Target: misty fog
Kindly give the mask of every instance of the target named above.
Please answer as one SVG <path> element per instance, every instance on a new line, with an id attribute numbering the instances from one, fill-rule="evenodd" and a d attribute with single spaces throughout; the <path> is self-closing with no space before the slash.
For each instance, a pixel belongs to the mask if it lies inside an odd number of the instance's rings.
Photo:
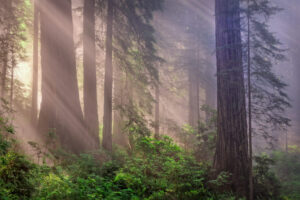
<path id="1" fill-rule="evenodd" d="M 67 0 L 0 0 L 0 186 L 0 199 L 48 199 L 59 200 L 104 199 L 113 200 L 160 199 L 164 200 L 219 199 L 275 200 L 300 199 L 300 92 L 298 76 L 300 72 L 300 45 L 298 41 L 300 28 L 300 2 L 295 0 Z"/>

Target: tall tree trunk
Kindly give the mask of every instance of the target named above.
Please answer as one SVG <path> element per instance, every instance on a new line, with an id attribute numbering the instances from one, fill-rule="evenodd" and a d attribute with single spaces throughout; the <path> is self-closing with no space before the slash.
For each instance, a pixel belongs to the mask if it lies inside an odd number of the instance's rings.
<path id="1" fill-rule="evenodd" d="M 32 79 L 32 104 L 31 113 L 32 123 L 35 125 L 37 121 L 38 97 L 38 51 L 39 51 L 38 47 L 39 27 L 39 17 L 38 4 L 38 0 L 34 0 L 34 24 L 33 43 L 33 60 Z"/>
<path id="2" fill-rule="evenodd" d="M 80 105 L 76 68 L 74 47 L 73 34 L 72 12 L 71 5 L 71 0 L 42 0 L 43 4 L 40 8 L 41 30 L 41 51 L 42 73 L 42 101 L 39 122 L 39 126 L 42 130 L 47 132 L 54 128 L 58 136 L 63 147 L 75 153 L 79 153 L 94 146 L 95 141 L 87 134 Z"/>
<path id="3" fill-rule="evenodd" d="M 246 117 L 245 94 L 242 59 L 242 51 L 239 1 L 235 0 L 216 0 L 216 54 L 217 59 L 218 111 L 217 121 L 218 129 L 216 151 L 214 165 L 218 172 L 225 171 L 231 173 L 231 181 L 230 189 L 232 190 L 241 196 L 247 196 L 248 190 L 248 167 L 249 162 L 248 149 L 247 126 Z"/>
<path id="4" fill-rule="evenodd" d="M 251 60 L 250 35 L 251 32 L 250 27 L 250 13 L 249 6 L 250 0 L 247 0 L 247 27 L 248 31 L 247 36 L 247 59 L 248 65 L 247 69 L 248 83 L 248 128 L 249 148 L 249 200 L 253 200 L 253 175 L 252 150 L 252 93 L 251 74 Z"/>
<path id="5" fill-rule="evenodd" d="M 103 129 L 103 136 L 102 145 L 105 150 L 112 151 L 112 86 L 113 82 L 112 80 L 113 74 L 112 57 L 112 53 L 113 21 L 113 4 L 114 6 L 113 0 L 108 0 L 107 16 L 107 20 L 106 51 L 105 71 L 104 94 L 104 108 Z"/>
<path id="6" fill-rule="evenodd" d="M 160 131 L 160 119 L 159 121 L 160 115 L 160 96 L 159 83 L 157 83 L 155 87 L 155 102 L 156 100 L 155 105 L 155 138 L 157 138 L 158 139 L 160 134 L 159 129 Z"/>
<path id="7" fill-rule="evenodd" d="M 51 3 L 49 0 L 44 0 L 39 2 L 40 4 L 40 20 L 41 42 L 41 92 L 42 98 L 39 116 L 38 127 L 43 134 L 45 134 L 55 129 L 56 127 L 56 106 L 57 100 L 55 79 L 57 71 L 58 63 L 56 59 L 56 53 L 57 47 L 55 38 L 56 34 L 54 29 L 55 27 L 55 19 L 51 16 L 50 11 L 54 10 L 54 2 Z"/>
<path id="8" fill-rule="evenodd" d="M 199 120 L 199 84 L 198 67 L 190 67 L 188 72 L 189 82 L 189 125 L 196 131 L 197 131 Z"/>
<path id="9" fill-rule="evenodd" d="M 12 113 L 13 109 L 13 105 L 14 91 L 14 70 L 16 66 L 15 54 L 13 53 L 15 53 L 13 49 L 12 48 L 11 55 L 11 75 L 10 79 L 11 77 L 10 84 L 10 102 L 9 100 L 10 106 L 10 110 Z"/>
<path id="10" fill-rule="evenodd" d="M 252 141 L 252 105 L 251 88 L 252 90 L 251 85 L 250 66 L 252 65 L 248 64 L 248 102 L 248 124 L 249 128 L 248 132 L 249 144 L 249 200 L 253 200 L 253 161 L 252 156 L 253 158 Z M 248 62 L 250 62 L 250 60 L 248 57 Z M 250 49 L 249 47 L 248 52 Z M 249 52 L 248 54 L 250 54 Z"/>
<path id="11" fill-rule="evenodd" d="M 160 87 L 159 83 L 160 85 L 159 79 L 160 81 L 159 70 L 158 68 L 158 80 L 155 86 L 155 119 L 154 117 L 155 125 L 155 133 L 154 131 L 155 135 L 155 139 L 156 137 L 158 140 L 160 133 Z"/>
<path id="12" fill-rule="evenodd" d="M 214 109 L 216 109 L 216 103 L 215 103 L 217 98 L 216 95 L 216 91 L 214 85 L 214 81 L 212 77 L 213 76 L 212 73 L 207 72 L 205 73 L 208 77 L 211 73 L 211 77 L 207 78 L 206 82 L 205 83 L 205 105 L 209 106 L 209 108 Z M 212 114 L 208 109 L 205 114 L 206 118 L 206 122 L 208 122 L 210 121 L 212 117 Z"/>
<path id="13" fill-rule="evenodd" d="M 114 97 L 113 102 L 114 106 L 113 127 L 113 141 L 114 143 L 124 147 L 128 147 L 128 137 L 124 129 L 125 127 L 124 114 L 122 109 L 124 108 L 125 104 L 126 104 L 125 99 L 128 98 L 125 94 L 125 91 L 123 91 L 127 89 L 123 86 L 126 86 L 126 83 L 124 74 L 118 67 L 114 68 L 115 73 L 114 80 Z"/>
<path id="14" fill-rule="evenodd" d="M 8 51 L 7 53 L 8 44 L 6 48 L 5 46 L 6 50 L 4 51 L 3 66 L 1 76 L 1 98 L 5 98 L 6 86 L 6 78 L 7 74 L 8 62 Z"/>
<path id="15" fill-rule="evenodd" d="M 10 42 L 10 38 L 9 34 L 6 34 L 5 40 L 3 44 L 3 51 L 4 49 L 3 58 L 3 66 L 1 76 L 1 98 L 6 98 L 6 86 L 7 74 L 9 55 Z M 10 1 L 5 0 L 2 6 L 4 7 L 6 12 L 5 13 L 6 18 L 10 18 L 12 13 L 12 0 Z M 9 33 L 11 28 L 11 24 L 8 24 L 7 31 L 7 33 Z"/>
<path id="16" fill-rule="evenodd" d="M 84 0 L 84 10 L 83 14 L 84 18 L 83 25 L 84 23 L 83 36 L 83 55 L 84 77 L 84 110 L 85 122 L 87 126 L 88 131 L 94 138 L 96 142 L 95 148 L 99 148 L 99 126 L 98 113 L 97 94 L 97 90 L 96 67 L 96 58 L 95 53 L 96 49 L 95 44 L 95 0 Z"/>

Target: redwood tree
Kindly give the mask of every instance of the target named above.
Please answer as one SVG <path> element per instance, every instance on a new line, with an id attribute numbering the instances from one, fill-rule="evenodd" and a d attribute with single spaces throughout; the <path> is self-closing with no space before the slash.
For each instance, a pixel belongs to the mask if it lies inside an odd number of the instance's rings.
<path id="1" fill-rule="evenodd" d="M 84 77 L 84 112 L 85 122 L 89 133 L 94 137 L 97 147 L 99 147 L 99 122 L 98 118 L 97 89 L 96 69 L 95 44 L 95 0 L 84 0 L 83 22 L 84 26 L 83 33 L 83 55 Z"/>
<path id="2" fill-rule="evenodd" d="M 231 173 L 231 181 L 228 188 L 241 196 L 247 196 L 248 178 L 248 147 L 247 130 L 244 81 L 243 73 L 242 50 L 240 16 L 240 1 L 234 0 L 216 0 L 215 10 L 216 16 L 216 46 L 217 68 L 217 86 L 218 102 L 217 125 L 218 127 L 216 151 L 214 165 L 218 172 L 224 171 Z"/>
<path id="3" fill-rule="evenodd" d="M 76 68 L 74 47 L 73 34 L 73 28 L 72 15 L 71 0 L 43 0 L 40 11 L 41 29 L 41 56 L 42 78 L 42 100 L 39 121 L 39 128 L 45 132 L 51 131 L 52 129 L 56 132 L 61 143 L 64 148 L 73 152 L 79 153 L 93 146 L 94 141 L 86 134 L 86 130 L 84 125 L 83 116 L 80 105 Z"/>
<path id="4" fill-rule="evenodd" d="M 34 0 L 34 24 L 33 43 L 33 60 L 32 79 L 32 109 L 31 107 L 32 120 L 33 124 L 35 124 L 37 120 L 37 116 L 38 100 L 38 44 L 39 24 L 39 20 L 38 1 L 36 0 Z"/>
<path id="5" fill-rule="evenodd" d="M 6 35 L 2 38 L 1 39 L 1 44 L 2 49 L 1 53 L 2 59 L 1 80 L 1 98 L 6 98 L 5 93 L 6 95 L 6 83 L 8 67 L 8 62 L 10 43 L 10 37 L 8 34 L 4 34 Z M 12 1 L 10 1 L 10 2 L 6 0 L 2 2 L 3 10 L 1 10 L 3 16 L 0 16 L 4 19 L 9 19 L 11 18 L 12 8 Z M 8 30 L 7 32 L 9 33 L 11 28 L 11 24 L 10 19 L 5 26 L 7 27 L 4 27 Z"/>
<path id="6" fill-rule="evenodd" d="M 114 6 L 113 0 L 108 0 L 107 11 L 107 23 L 106 44 L 106 51 L 105 70 L 104 91 L 104 107 L 103 128 L 103 136 L 102 145 L 105 150 L 112 151 L 112 92 L 113 74 L 112 57 L 112 53 L 113 47 L 112 49 L 113 29 L 113 4 Z"/>
<path id="7" fill-rule="evenodd" d="M 128 147 L 128 138 L 126 134 L 125 127 L 126 123 L 125 122 L 125 118 L 123 110 L 122 110 L 127 103 L 129 98 L 126 94 L 127 78 L 124 72 L 119 68 L 121 67 L 115 67 L 114 70 L 114 80 L 113 78 L 114 86 L 113 109 L 114 109 L 113 114 L 113 143 L 124 147 Z"/>

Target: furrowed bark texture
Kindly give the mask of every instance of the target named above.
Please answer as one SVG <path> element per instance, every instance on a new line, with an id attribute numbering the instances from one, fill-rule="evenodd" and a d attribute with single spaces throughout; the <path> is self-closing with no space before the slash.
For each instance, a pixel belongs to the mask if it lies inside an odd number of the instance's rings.
<path id="1" fill-rule="evenodd" d="M 241 38 L 240 21 L 239 0 L 216 0 L 216 46 L 217 66 L 218 106 L 218 114 L 217 119 L 218 127 L 217 144 L 214 165 L 217 171 L 218 172 L 225 171 L 231 173 L 231 183 L 229 188 L 241 196 L 247 196 L 248 180 L 248 147 L 247 130 L 244 82 L 242 60 L 242 49 Z"/>

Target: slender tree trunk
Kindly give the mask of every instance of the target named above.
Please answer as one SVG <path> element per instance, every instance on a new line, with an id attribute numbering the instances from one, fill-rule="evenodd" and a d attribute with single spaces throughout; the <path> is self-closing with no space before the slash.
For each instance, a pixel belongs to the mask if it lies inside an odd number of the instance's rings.
<path id="1" fill-rule="evenodd" d="M 212 89 L 208 83 L 206 83 L 205 86 L 205 105 L 209 106 L 211 108 L 215 108 L 212 105 L 214 100 L 213 97 L 212 93 L 213 93 Z M 211 118 L 212 117 L 210 112 L 208 110 L 205 114 L 206 123 L 207 122 L 209 122 Z"/>
<path id="2" fill-rule="evenodd" d="M 16 63 L 14 51 L 12 48 L 11 55 L 11 75 L 10 79 L 11 77 L 10 84 L 10 102 L 9 100 L 10 106 L 10 111 L 13 112 L 13 106 L 14 90 L 14 70 L 16 66 Z"/>
<path id="3" fill-rule="evenodd" d="M 104 92 L 104 108 L 103 129 L 103 136 L 102 145 L 105 150 L 112 151 L 112 86 L 113 82 L 112 80 L 113 74 L 112 57 L 112 53 L 113 21 L 113 0 L 108 0 L 107 18 L 106 49 L 105 73 Z"/>
<path id="4" fill-rule="evenodd" d="M 123 109 L 126 103 L 126 99 L 128 98 L 126 95 L 126 87 L 125 89 L 126 83 L 125 76 L 121 69 L 116 67 L 115 69 L 114 67 L 114 75 L 115 73 L 114 80 L 114 97 L 113 102 L 114 106 L 113 127 L 113 141 L 114 143 L 124 147 L 128 147 L 128 136 L 124 130 L 125 126 L 125 118 L 124 114 Z"/>
<path id="5" fill-rule="evenodd" d="M 4 41 L 3 50 L 4 50 L 3 61 L 3 65 L 1 77 L 1 98 L 6 98 L 6 85 L 7 73 L 9 56 L 10 40 L 12 38 L 8 38 L 11 37 L 7 34 L 5 38 L 6 41 Z M 4 1 L 3 7 L 4 7 L 6 12 L 5 13 L 6 17 L 11 17 L 12 11 L 12 1 Z M 8 24 L 7 31 L 7 33 L 9 33 L 11 28 L 11 24 Z"/>
<path id="6" fill-rule="evenodd" d="M 252 96 L 251 77 L 251 61 L 250 34 L 250 17 L 249 2 L 250 0 L 247 1 L 248 6 L 247 17 L 247 26 L 248 31 L 247 36 L 247 43 L 248 41 L 247 48 L 247 57 L 248 65 L 247 69 L 248 81 L 248 124 L 249 148 L 249 200 L 253 200 L 253 175 L 252 168 L 253 170 L 252 164 L 253 166 L 252 159 Z"/>
<path id="7" fill-rule="evenodd" d="M 54 128 L 64 148 L 75 153 L 79 153 L 92 147 L 93 147 L 95 142 L 92 137 L 88 135 L 84 123 L 83 116 L 80 104 L 76 68 L 74 47 L 73 34 L 73 26 L 72 17 L 71 0 L 42 0 L 43 4 L 40 8 L 41 28 L 41 52 L 42 74 L 42 101 L 39 122 L 39 127 L 43 130 L 47 132 Z"/>
<path id="8" fill-rule="evenodd" d="M 132 118 L 130 115 L 130 110 L 136 109 L 135 108 L 134 101 L 133 99 L 135 98 L 134 89 L 134 82 L 132 77 L 128 74 L 126 74 L 125 87 L 126 92 L 125 97 L 126 95 L 126 101 L 125 103 L 128 110 L 126 117 L 126 120 L 127 118 L 129 124 L 133 123 L 132 122 Z M 134 150 L 135 148 L 134 138 L 132 134 L 131 135 L 130 130 L 127 130 L 126 134 L 127 134 L 129 144 L 130 148 L 130 150 Z"/>
<path id="9" fill-rule="evenodd" d="M 199 86 L 198 67 L 190 67 L 189 70 L 188 75 L 189 73 L 189 124 L 196 132 L 198 128 L 199 116 L 199 106 L 200 108 L 199 101 Z"/>
<path id="10" fill-rule="evenodd" d="M 216 99 L 217 101 L 215 86 L 214 73 L 212 70 L 213 67 L 212 66 L 208 66 L 206 69 L 205 73 L 207 77 L 205 80 L 206 80 L 204 84 L 205 86 L 205 105 L 209 106 L 209 108 L 214 109 L 216 109 Z M 206 118 L 206 122 L 208 122 L 210 121 L 212 117 L 212 113 L 208 110 L 207 111 L 205 114 Z"/>
<path id="11" fill-rule="evenodd" d="M 32 79 L 32 106 L 31 113 L 32 123 L 35 125 L 37 121 L 37 117 L 38 101 L 38 51 L 39 51 L 38 47 L 39 27 L 39 17 L 38 4 L 38 0 L 34 0 L 34 24 L 33 43 L 33 60 Z"/>
<path id="12" fill-rule="evenodd" d="M 96 49 L 95 44 L 95 0 L 84 0 L 84 10 L 83 14 L 84 18 L 83 41 L 83 49 L 84 53 L 83 55 L 84 77 L 84 110 L 85 122 L 87 126 L 88 131 L 94 138 L 96 142 L 96 147 L 94 148 L 99 148 L 99 126 L 98 113 L 97 94 L 97 90 L 96 67 L 96 58 L 95 53 Z"/>
<path id="13" fill-rule="evenodd" d="M 239 3 L 237 0 L 216 0 L 216 54 L 217 58 L 218 112 L 217 121 L 218 129 L 216 151 L 214 163 L 217 172 L 225 171 L 231 173 L 231 183 L 228 187 L 240 196 L 248 196 L 249 170 L 248 144 L 247 131 L 245 94 L 242 59 L 242 51 Z"/>
<path id="14" fill-rule="evenodd" d="M 156 100 L 155 105 L 155 138 L 157 138 L 158 140 L 160 133 L 160 119 L 159 121 L 160 115 L 160 96 L 159 83 L 157 83 L 155 87 L 155 102 Z"/>
<path id="15" fill-rule="evenodd" d="M 6 47 L 6 50 L 4 52 L 3 67 L 1 77 L 1 97 L 4 98 L 5 98 L 6 86 L 6 78 L 7 74 L 8 62 L 8 55 L 7 48 L 9 47 Z"/>
<path id="16" fill-rule="evenodd" d="M 286 129 L 285 138 L 285 151 L 288 152 L 288 132 Z"/>

